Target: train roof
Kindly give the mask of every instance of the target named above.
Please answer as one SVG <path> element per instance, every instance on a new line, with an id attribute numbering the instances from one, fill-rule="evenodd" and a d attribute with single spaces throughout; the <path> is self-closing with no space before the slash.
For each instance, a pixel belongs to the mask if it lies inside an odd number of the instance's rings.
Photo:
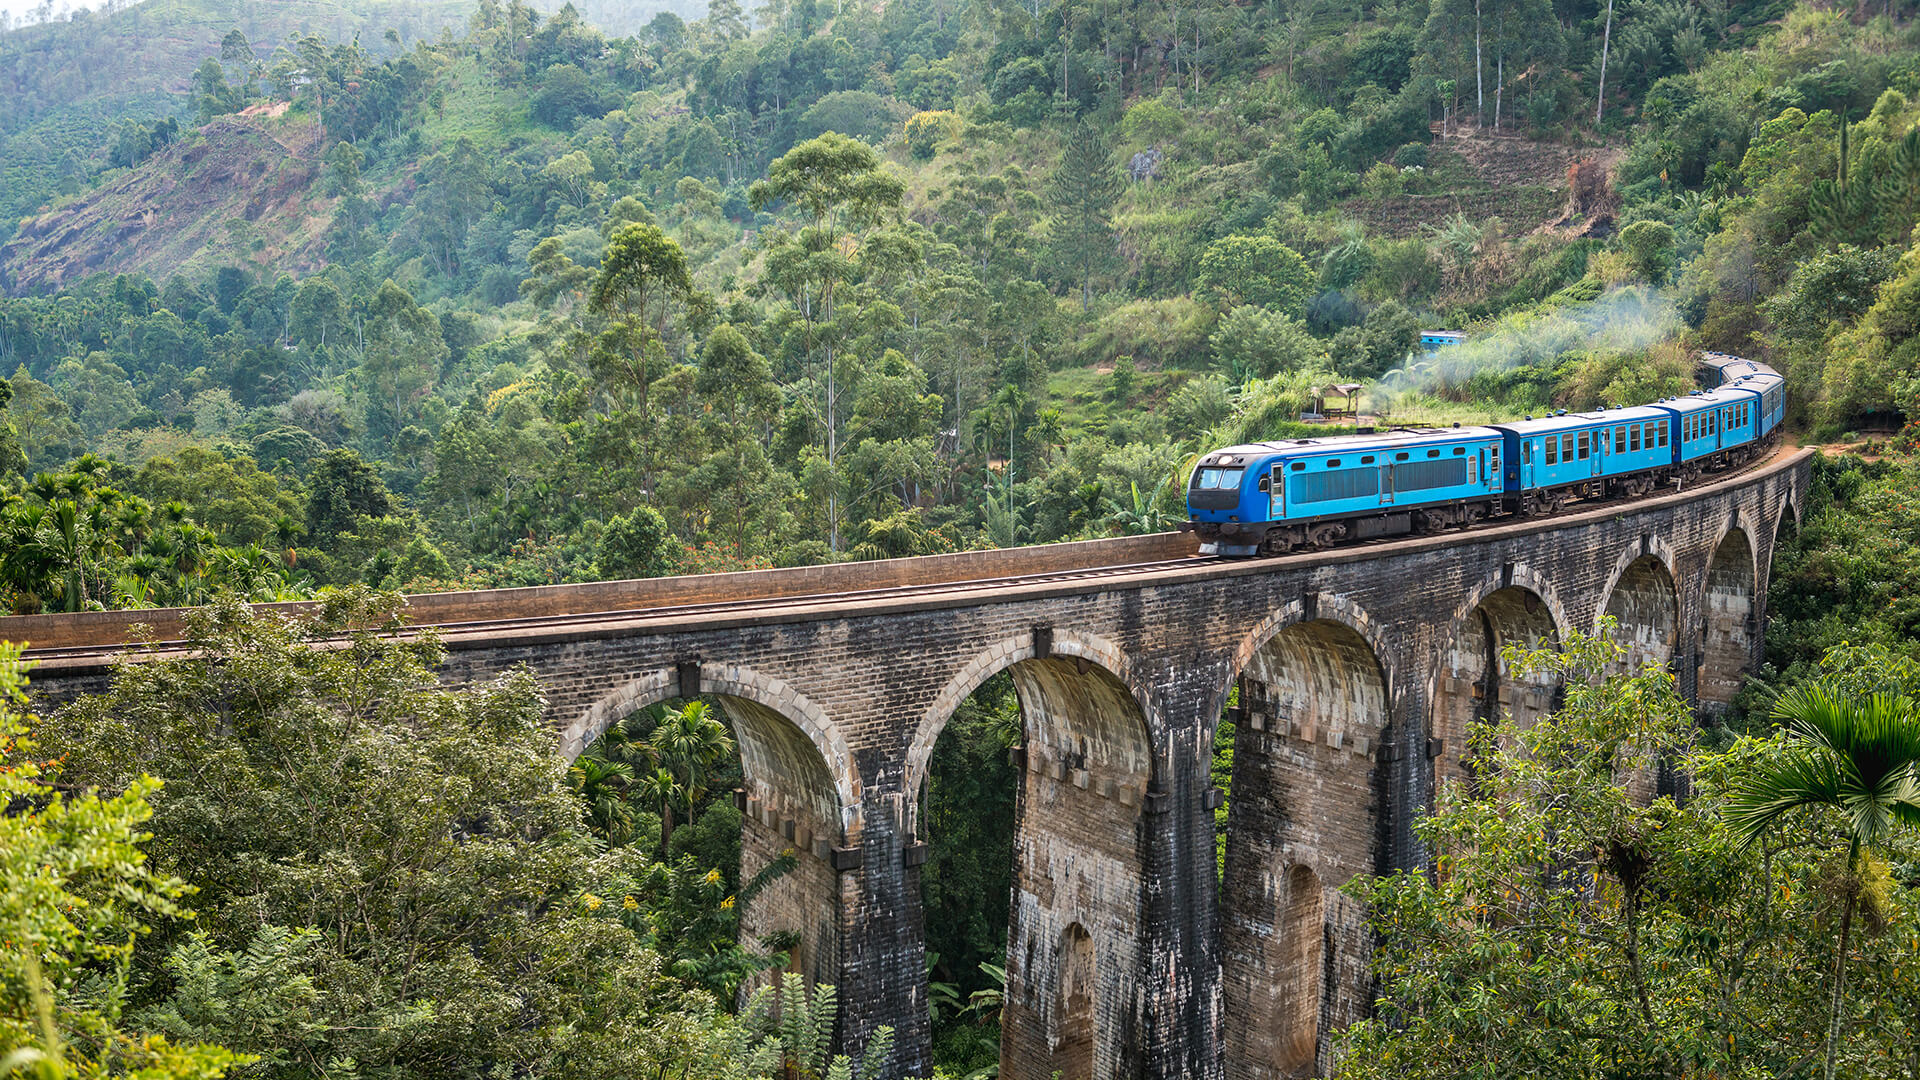
<path id="1" fill-rule="evenodd" d="M 1651 406 L 1635 406 L 1625 408 L 1596 410 L 1524 420 L 1495 425 L 1499 430 L 1512 432 L 1524 436 L 1554 432 L 1592 429 L 1616 424 L 1661 419 L 1668 415 L 1661 410 Z"/>
<path id="2" fill-rule="evenodd" d="M 1780 377 L 1770 372 L 1764 375 L 1750 375 L 1708 391 L 1696 391 L 1690 394 L 1662 400 L 1654 403 L 1654 407 L 1684 414 L 1709 409 L 1722 405 L 1751 401 L 1753 396 L 1784 381 Z"/>
<path id="3" fill-rule="evenodd" d="M 1401 447 L 1468 440 L 1498 438 L 1499 432 L 1491 427 L 1476 426 L 1453 428 L 1395 428 L 1369 433 L 1279 440 L 1221 448 L 1206 455 L 1209 460 L 1220 456 L 1237 457 L 1256 457 L 1305 452 L 1340 452 L 1381 447 Z"/>
<path id="4" fill-rule="evenodd" d="M 1734 374 L 1762 369 L 1766 366 L 1750 359 L 1718 352 L 1708 351 L 1701 354 L 1698 364 Z"/>

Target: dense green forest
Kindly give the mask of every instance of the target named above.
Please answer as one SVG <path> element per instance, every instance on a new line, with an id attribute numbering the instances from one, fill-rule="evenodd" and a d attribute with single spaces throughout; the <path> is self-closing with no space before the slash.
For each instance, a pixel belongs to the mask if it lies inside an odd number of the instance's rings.
<path id="1" fill-rule="evenodd" d="M 1898 308 L 1914 269 L 1899 257 L 1920 199 L 1913 122 L 1920 77 L 1906 24 L 1815 7 L 1624 4 L 1549 4 L 1090 8 L 901 2 L 870 8 L 717 6 L 694 22 L 663 12 L 630 37 L 609 37 L 576 14 L 486 3 L 437 35 L 252 43 L 237 27 L 192 67 L 184 96 L 115 118 L 51 196 L 38 167 L 0 193 L 27 212 L 0 253 L 0 367 L 10 372 L 7 526 L 18 539 L 1 587 L 15 611 L 190 601 L 215 585 L 283 597 L 350 582 L 417 589 L 820 562 L 1159 529 L 1179 512 L 1180 465 L 1201 446 L 1279 430 L 1326 379 L 1377 379 L 1367 408 L 1397 419 L 1466 419 L 1633 398 L 1683 387 L 1693 345 L 1768 356 L 1791 371 L 1800 421 L 1833 432 L 1899 420 L 1910 370 Z M 31 52 L 107 34 L 141 8 L 0 37 L 24 100 L 59 90 Z M 1419 327 L 1467 325 L 1477 338 L 1443 363 L 1408 359 Z"/>
<path id="2" fill-rule="evenodd" d="M 1912 4 L 1543 0 L 1131 4 L 930 0 L 637 6 L 154 1 L 0 33 L 0 603 L 14 613 L 213 603 L 195 632 L 232 668 L 126 673 L 111 693 L 48 721 L 36 752 L 14 719 L 0 779 L 50 819 L 0 818 L 39 844 L 71 812 L 100 827 L 45 848 L 81 867 L 70 895 L 121 899 L 92 923 L 45 889 L 1 913 L 49 944 L 43 972 L 0 959 L 0 1039 L 32 1043 L 36 979 L 66 988 L 61 1023 L 95 1057 L 201 1075 L 639 1073 L 637 1047 L 698 1077 L 826 1073 L 736 989 L 784 963 L 781 941 L 737 942 L 738 910 L 764 882 L 738 880 L 737 759 L 723 718 L 696 701 L 634 715 L 571 768 L 550 758 L 529 681 L 419 696 L 437 653 L 376 636 L 396 601 L 364 592 L 520 585 L 854 560 L 1162 530 L 1181 516 L 1185 463 L 1211 446 L 1296 432 L 1316 385 L 1357 380 L 1381 422 L 1469 422 L 1681 392 L 1702 347 L 1764 358 L 1788 374 L 1795 436 L 1866 452 L 1820 462 L 1803 527 L 1776 556 L 1766 670 L 1722 727 L 1689 734 L 1661 685 L 1616 685 L 1568 703 L 1565 742 L 1532 735 L 1504 803 L 1552 843 L 1470 850 L 1491 804 L 1442 805 L 1426 829 L 1436 850 L 1459 844 L 1459 873 L 1440 881 L 1359 880 L 1384 933 L 1429 949 L 1381 955 L 1390 1023 L 1352 1033 L 1353 1074 L 1464 1072 L 1459 1046 L 1518 1073 L 1608 1072 L 1609 1059 L 1725 1076 L 1817 1066 L 1830 1006 L 1877 1034 L 1848 1049 L 1847 1075 L 1910 1076 L 1920 853 L 1878 834 L 1849 854 L 1838 816 L 1798 815 L 1747 845 L 1724 817 L 1764 763 L 1800 752 L 1771 714 L 1800 685 L 1863 687 L 1920 656 L 1914 419 L 1920 418 L 1920 33 Z M 925 819 L 940 839 L 924 872 L 938 1060 L 957 1077 L 994 1063 L 1019 706 L 1005 677 L 974 693 L 936 747 Z M 1579 737 L 1619 716 L 1611 695 L 1639 704 L 1631 752 L 1690 760 L 1704 797 L 1640 809 L 1606 793 L 1610 770 Z M 1587 857 L 1615 850 L 1571 908 L 1556 891 L 1515 897 L 1552 917 L 1517 939 L 1453 916 L 1484 883 Z M 315 633 L 358 632 L 352 652 L 328 653 L 231 602 L 318 596 L 331 603 Z M 1652 985 L 1624 981 L 1623 912 L 1642 903 L 1665 964 Z M 1837 909 L 1865 912 L 1851 997 L 1829 1003 Z M 353 932 L 327 933 L 383 873 L 419 883 Z M 340 776 L 309 762 L 405 746 L 388 772 Z M 1495 982 L 1535 995 L 1487 1012 L 1460 1003 Z M 1465 328 L 1469 345 L 1419 356 L 1421 328 Z M 1589 1035 L 1555 1043 L 1529 1019 L 1555 1009 Z M 424 813 L 407 801 L 447 776 L 466 794 Z M 246 738 L 201 703 L 245 693 Z M 418 1006 L 421 980 L 463 987 L 442 1009 Z M 1556 919 L 1597 928 L 1590 948 L 1549 932 Z M 350 839 L 391 828 L 415 843 L 389 850 Z M 612 994 L 583 957 L 647 992 Z M 781 1012 L 831 1017 L 831 1004 L 799 997 Z"/>

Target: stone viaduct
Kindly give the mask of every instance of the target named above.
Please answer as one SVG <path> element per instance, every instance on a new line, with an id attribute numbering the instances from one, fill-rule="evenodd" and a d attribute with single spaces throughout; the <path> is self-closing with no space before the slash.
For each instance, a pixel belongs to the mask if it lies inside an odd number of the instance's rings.
<path id="1" fill-rule="evenodd" d="M 721 701 L 736 728 L 745 773 L 743 876 L 790 848 L 800 863 L 747 911 L 743 934 L 798 931 L 797 969 L 841 988 L 841 1043 L 857 1049 L 877 1024 L 896 1028 L 898 1075 L 931 1072 L 919 867 L 934 844 L 917 813 L 934 744 L 955 707 L 994 673 L 1011 672 L 1023 717 L 1002 1061 L 1008 1080 L 1206 1077 L 1244 1079 L 1313 1075 L 1326 1069 L 1331 1034 L 1370 1008 L 1369 935 L 1357 905 L 1337 890 L 1351 875 L 1424 865 L 1410 825 L 1447 777 L 1459 775 L 1468 728 L 1502 708 L 1530 718 L 1549 708 L 1556 688 L 1511 676 L 1500 649 L 1615 618 L 1632 660 L 1665 663 L 1703 711 L 1724 707 L 1757 657 L 1775 535 L 1795 522 L 1810 475 L 1807 452 L 1781 452 L 1766 463 L 1692 490 L 1535 521 L 1289 557 L 1239 561 L 1190 558 L 1191 539 L 1174 535 L 820 568 L 412 598 L 413 620 L 442 625 L 449 681 L 482 680 L 522 663 L 540 673 L 565 753 L 574 756 L 624 713 L 670 698 L 702 694 Z M 35 641 L 37 690 L 53 700 L 96 684 L 134 617 L 166 636 L 170 612 L 0 619 L 0 637 Z M 1236 722 L 1224 881 L 1216 874 L 1211 750 L 1223 714 Z"/>

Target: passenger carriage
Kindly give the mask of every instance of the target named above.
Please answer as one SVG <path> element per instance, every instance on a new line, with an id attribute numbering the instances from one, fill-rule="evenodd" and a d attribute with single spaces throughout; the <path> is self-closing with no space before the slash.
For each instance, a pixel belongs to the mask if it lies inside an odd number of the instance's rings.
<path id="1" fill-rule="evenodd" d="M 1773 438 L 1784 418 L 1784 379 L 1763 363 L 1709 353 L 1701 369 L 1714 388 L 1641 406 L 1570 413 L 1481 427 L 1404 429 L 1233 446 L 1204 455 L 1189 479 L 1189 520 L 1180 527 L 1200 534 L 1203 553 L 1241 556 L 1473 524 L 1489 516 L 1552 514 L 1574 500 L 1638 496 L 1750 460 Z"/>

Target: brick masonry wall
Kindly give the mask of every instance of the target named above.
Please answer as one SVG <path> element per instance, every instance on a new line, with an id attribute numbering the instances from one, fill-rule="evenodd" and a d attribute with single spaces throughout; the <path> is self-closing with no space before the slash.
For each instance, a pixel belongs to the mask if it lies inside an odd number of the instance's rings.
<path id="1" fill-rule="evenodd" d="M 1736 529 L 1753 548 L 1754 581 L 1764 582 L 1781 513 L 1800 504 L 1809 477 L 1805 456 L 1787 457 L 1729 481 L 1632 505 L 1375 546 L 1265 560 L 1206 562 L 1144 574 L 663 619 L 649 624 L 597 623 L 449 637 L 448 682 L 480 680 L 522 663 L 541 674 L 563 751 L 575 754 L 625 711 L 694 690 L 719 697 L 739 723 L 751 796 L 775 812 L 751 817 L 746 844 L 758 859 L 807 830 L 809 859 L 784 899 L 763 904 L 754 928 L 788 922 L 810 940 L 802 964 L 841 987 L 841 1044 L 857 1049 L 878 1024 L 897 1028 L 899 1073 L 929 1074 L 923 929 L 914 842 L 915 801 L 933 743 L 955 706 L 991 674 L 1013 667 L 1026 717 L 1030 763 L 1023 776 L 1014 926 L 1029 1013 L 1010 1016 L 1008 1048 L 1044 1045 L 1105 1077 L 1218 1077 L 1324 1069 L 1328 1040 L 1370 1001 L 1363 916 L 1333 890 L 1351 873 L 1424 864 L 1409 824 L 1433 798 L 1436 707 L 1477 608 L 1501 589 L 1523 588 L 1562 625 L 1591 630 L 1607 609 L 1632 616 L 1628 632 L 1644 651 L 1665 646 L 1683 693 L 1694 694 L 1705 662 L 1722 665 L 1730 650 L 1702 638 L 1712 610 L 1730 611 L 1725 573 L 1710 584 L 1709 563 Z M 1231 687 L 1243 677 L 1266 693 L 1262 725 L 1240 728 L 1225 894 L 1217 883 L 1209 795 L 1212 736 Z M 1310 1066 L 1298 1044 L 1275 1049 L 1245 1019 L 1276 1013 L 1315 1018 Z M 102 678 L 97 662 L 47 669 L 35 691 L 52 702 Z M 1764 624 L 1764 592 L 1753 588 L 1748 622 Z"/>

